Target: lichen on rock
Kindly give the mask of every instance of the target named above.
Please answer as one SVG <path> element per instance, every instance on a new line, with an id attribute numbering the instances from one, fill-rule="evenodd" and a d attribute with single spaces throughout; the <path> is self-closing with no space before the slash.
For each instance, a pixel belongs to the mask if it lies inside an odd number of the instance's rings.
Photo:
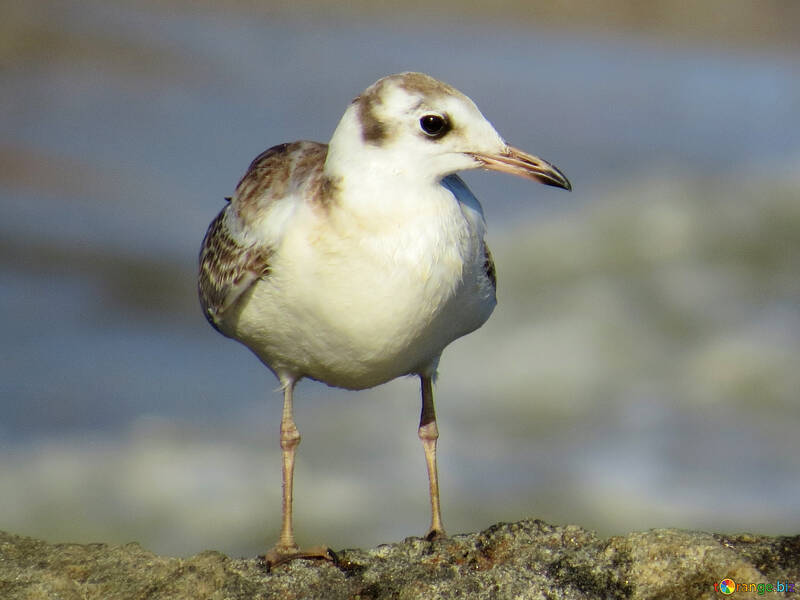
<path id="1" fill-rule="evenodd" d="M 554 526 L 535 519 L 500 524 L 478 533 L 462 534 L 431 542 L 416 537 L 368 550 L 338 550 L 337 562 L 298 560 L 269 570 L 259 558 L 234 559 L 210 550 L 188 558 L 162 557 L 146 551 L 137 544 L 57 544 L 0 532 L 0 597 L 4 600 L 108 600 L 189 600 L 346 599 L 350 600 L 466 598 L 473 599 L 654 599 L 683 598 L 706 599 L 722 597 L 713 586 L 728 577 L 741 584 L 800 583 L 800 537 L 769 537 L 746 534 L 731 536 L 673 529 L 652 530 L 604 539 L 577 526 Z M 764 597 L 754 590 L 737 592 L 735 598 Z M 781 595 L 800 599 L 800 589 Z"/>

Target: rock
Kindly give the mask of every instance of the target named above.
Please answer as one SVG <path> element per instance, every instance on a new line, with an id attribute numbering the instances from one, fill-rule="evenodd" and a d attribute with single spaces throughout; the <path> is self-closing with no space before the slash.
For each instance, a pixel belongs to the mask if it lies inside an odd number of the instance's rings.
<path id="1" fill-rule="evenodd" d="M 0 597 L 4 600 L 146 600 L 230 600 L 303 599 L 348 600 L 465 598 L 474 599 L 657 599 L 679 598 L 706 599 L 725 597 L 713 587 L 725 578 L 753 586 L 749 593 L 739 588 L 733 598 L 757 598 L 775 590 L 765 587 L 783 585 L 781 597 L 800 598 L 800 537 L 766 537 L 746 534 L 731 536 L 670 529 L 654 530 L 604 539 L 576 526 L 551 526 L 535 519 L 496 525 L 484 531 L 430 542 L 417 538 L 368 550 L 344 550 L 337 553 L 338 562 L 299 560 L 268 570 L 260 559 L 232 559 L 218 552 L 206 551 L 186 559 L 158 556 L 134 543 L 120 546 L 103 544 L 56 544 L 0 532 Z"/>

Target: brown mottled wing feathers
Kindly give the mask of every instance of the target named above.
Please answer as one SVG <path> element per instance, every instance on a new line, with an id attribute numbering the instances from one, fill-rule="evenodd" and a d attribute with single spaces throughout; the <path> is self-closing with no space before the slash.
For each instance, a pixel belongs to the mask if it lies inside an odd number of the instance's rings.
<path id="1" fill-rule="evenodd" d="M 231 235 L 226 223 L 226 213 L 232 205 L 227 205 L 211 223 L 206 234 L 200 254 L 200 269 L 198 287 L 200 301 L 207 319 L 218 330 L 223 313 L 237 302 L 243 293 L 257 280 L 268 275 L 270 270 L 269 260 L 272 252 L 267 246 L 256 246 L 244 247 Z"/>
<path id="2" fill-rule="evenodd" d="M 234 196 L 209 226 L 201 250 L 198 288 L 201 304 L 210 323 L 219 330 L 223 314 L 236 303 L 245 291 L 256 281 L 269 275 L 271 255 L 279 240 L 262 239 L 263 234 L 256 230 L 257 224 L 269 220 L 271 210 L 277 202 L 297 197 L 318 202 L 325 207 L 333 200 L 336 190 L 336 182 L 324 175 L 323 167 L 327 153 L 327 145 L 314 142 L 301 141 L 273 146 L 256 157 L 238 184 Z"/>
<path id="3" fill-rule="evenodd" d="M 247 171 L 238 184 L 233 202 L 237 214 L 245 226 L 262 218 L 277 200 L 293 194 L 299 194 L 310 200 L 316 200 L 323 204 L 330 201 L 336 190 L 335 182 L 324 174 L 323 168 L 327 155 L 328 145 L 306 140 L 274 146 L 262 153 L 254 159 Z"/>

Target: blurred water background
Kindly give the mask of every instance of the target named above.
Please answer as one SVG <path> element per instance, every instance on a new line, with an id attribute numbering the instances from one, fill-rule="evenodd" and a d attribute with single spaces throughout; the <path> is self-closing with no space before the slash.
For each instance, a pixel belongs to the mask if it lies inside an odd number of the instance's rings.
<path id="1" fill-rule="evenodd" d="M 572 195 L 495 174 L 468 173 L 466 179 L 483 203 L 498 270 L 500 304 L 488 324 L 444 352 L 437 389 L 444 522 L 451 534 L 525 517 L 580 524 L 604 535 L 661 526 L 792 535 L 800 529 L 800 65 L 800 12 L 795 2 L 701 1 L 688 12 L 680 2 L 504 3 L 470 9 L 459 3 L 389 5 L 316 3 L 276 4 L 43 0 L 2 4 L 0 25 L 0 528 L 53 541 L 137 541 L 158 552 L 191 554 L 210 547 L 240 556 L 263 552 L 277 534 L 280 514 L 279 425 L 281 398 L 272 375 L 245 348 L 214 333 L 202 317 L 195 295 L 196 256 L 203 233 L 251 159 L 269 145 L 299 139 L 327 141 L 347 103 L 380 75 L 422 69 L 469 94 L 509 142 L 558 164 L 574 184 Z M 416 432 L 419 407 L 417 381 L 406 379 L 355 394 L 304 381 L 296 392 L 296 419 L 303 438 L 296 471 L 296 513 L 299 542 L 339 547 L 375 545 L 425 533 L 429 517 L 425 467 Z"/>

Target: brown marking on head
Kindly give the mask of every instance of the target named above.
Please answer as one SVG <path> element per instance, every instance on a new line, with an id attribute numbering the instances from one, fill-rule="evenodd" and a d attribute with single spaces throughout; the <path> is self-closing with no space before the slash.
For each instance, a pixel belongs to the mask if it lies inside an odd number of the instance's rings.
<path id="1" fill-rule="evenodd" d="M 416 94 L 424 96 L 428 98 L 433 98 L 451 95 L 461 97 L 464 95 L 453 87 L 430 76 L 423 73 L 413 72 L 409 72 L 387 77 L 386 79 L 395 81 L 400 88 L 412 94 Z"/>
<path id="2" fill-rule="evenodd" d="M 366 142 L 378 146 L 382 145 L 385 140 L 387 133 L 385 124 L 377 117 L 375 107 L 381 103 L 381 96 L 382 84 L 384 80 L 381 80 L 370 87 L 353 101 L 357 106 L 357 114 L 361 129 L 362 139 Z"/>
<path id="3" fill-rule="evenodd" d="M 433 100 L 446 96 L 464 97 L 462 93 L 451 86 L 423 73 L 413 72 L 408 72 L 388 76 L 381 79 L 372 85 L 353 101 L 357 109 L 357 115 L 361 130 L 362 138 L 365 142 L 373 145 L 380 146 L 384 144 L 390 135 L 390 125 L 381 119 L 378 114 L 378 107 L 383 103 L 383 95 L 387 86 L 394 86 L 414 96 L 419 96 L 421 104 L 424 99 Z"/>

